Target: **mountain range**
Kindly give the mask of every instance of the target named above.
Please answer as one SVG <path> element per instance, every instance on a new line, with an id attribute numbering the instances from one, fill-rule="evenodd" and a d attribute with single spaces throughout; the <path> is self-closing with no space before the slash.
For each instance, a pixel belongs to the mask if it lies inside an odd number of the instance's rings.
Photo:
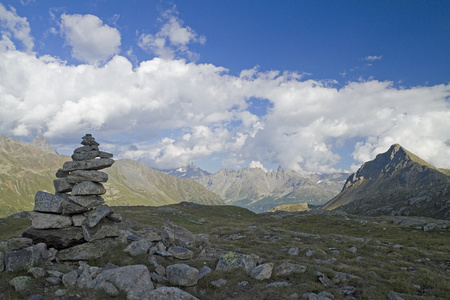
<path id="1" fill-rule="evenodd" d="M 192 178 L 204 186 L 209 190 L 220 196 L 226 204 L 240 206 L 251 210 L 257 213 L 265 212 L 279 205 L 290 204 L 305 203 L 315 206 L 319 206 L 325 203 L 339 193 L 349 173 L 319 174 L 301 174 L 281 167 L 267 172 L 260 168 L 243 168 L 237 171 L 229 168 L 222 169 L 213 174 L 206 172 L 191 164 L 186 167 L 172 170 L 164 170 L 169 174 L 185 178 Z"/>
<path id="2" fill-rule="evenodd" d="M 398 144 L 393 144 L 386 153 L 378 154 L 374 160 L 364 163 L 357 171 L 348 177 L 341 192 L 322 207 L 322 209 L 343 211 L 348 213 L 374 216 L 379 215 L 393 215 L 422 216 L 443 219 L 450 219 L 450 170 L 436 168 Z"/>
<path id="3" fill-rule="evenodd" d="M 67 161 L 71 160 L 70 157 L 52 153 L 41 140 L 40 144 L 45 146 L 46 150 L 40 150 L 36 144 L 28 144 L 0 135 L 0 218 L 24 210 L 32 210 L 34 205 L 34 197 L 37 191 L 46 191 L 50 193 L 54 193 L 53 181 L 57 170 Z M 177 203 L 184 201 L 212 205 L 224 203 L 219 197 L 191 179 L 182 179 L 171 176 L 163 172 L 152 169 L 141 163 L 130 160 L 116 160 L 113 166 L 104 170 L 109 176 L 109 180 L 105 185 L 107 192 L 104 197 L 106 203 L 110 205 L 150 205 L 154 206 Z"/>

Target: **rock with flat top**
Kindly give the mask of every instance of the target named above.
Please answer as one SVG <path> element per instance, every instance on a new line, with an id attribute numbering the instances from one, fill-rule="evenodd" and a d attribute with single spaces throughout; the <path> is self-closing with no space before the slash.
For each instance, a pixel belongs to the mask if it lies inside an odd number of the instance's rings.
<path id="1" fill-rule="evenodd" d="M 104 186 L 100 183 L 89 181 L 84 181 L 80 183 L 73 186 L 72 190 L 71 195 L 78 196 L 100 195 L 102 195 L 106 193 Z"/>
<path id="2" fill-rule="evenodd" d="M 72 220 L 70 217 L 61 215 L 50 214 L 35 212 L 31 212 L 30 215 L 31 215 L 32 227 L 36 228 L 37 229 L 48 229 L 63 228 L 70 227 L 72 224 Z"/>
<path id="3" fill-rule="evenodd" d="M 63 164 L 63 168 L 62 171 L 66 171 L 85 170 L 98 170 L 106 168 L 111 166 L 114 162 L 114 160 L 110 158 L 101 158 L 99 159 L 94 159 L 82 161 L 69 161 Z"/>

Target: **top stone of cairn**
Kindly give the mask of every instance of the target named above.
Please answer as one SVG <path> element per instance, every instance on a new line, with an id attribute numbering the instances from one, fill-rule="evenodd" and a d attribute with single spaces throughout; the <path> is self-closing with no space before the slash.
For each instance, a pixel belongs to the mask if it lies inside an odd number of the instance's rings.
<path id="1" fill-rule="evenodd" d="M 82 140 L 81 144 L 87 146 L 93 146 L 98 147 L 100 144 L 96 142 L 94 136 L 93 138 L 91 134 L 86 134 L 82 139 Z"/>

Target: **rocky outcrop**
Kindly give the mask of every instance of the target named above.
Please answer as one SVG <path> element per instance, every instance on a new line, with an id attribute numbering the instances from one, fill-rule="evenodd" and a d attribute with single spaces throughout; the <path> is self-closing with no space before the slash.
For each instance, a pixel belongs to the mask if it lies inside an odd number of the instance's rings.
<path id="1" fill-rule="evenodd" d="M 102 196 L 106 191 L 102 184 L 108 180 L 108 175 L 100 170 L 111 166 L 114 162 L 111 154 L 99 150 L 99 145 L 89 133 L 82 138 L 82 146 L 74 150 L 73 161 L 64 163 L 63 168 L 58 170 L 54 182 L 55 194 L 40 191 L 36 193 L 34 210 L 31 214 L 32 225 L 23 233 L 24 237 L 31 238 L 35 243 L 43 242 L 48 246 L 60 250 L 75 246 L 84 243 L 119 236 L 116 223 L 120 221 L 120 216 L 113 217 L 114 211 L 104 203 Z"/>

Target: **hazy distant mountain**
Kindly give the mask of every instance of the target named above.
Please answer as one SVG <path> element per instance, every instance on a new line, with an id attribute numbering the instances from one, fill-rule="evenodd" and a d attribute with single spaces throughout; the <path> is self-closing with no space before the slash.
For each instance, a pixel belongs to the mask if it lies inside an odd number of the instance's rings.
<path id="1" fill-rule="evenodd" d="M 53 182 L 57 170 L 62 167 L 63 163 L 72 159 L 67 156 L 53 154 L 42 151 L 31 145 L 0 135 L 0 218 L 24 210 L 32 210 L 34 206 L 34 197 L 37 191 L 46 191 L 54 194 Z M 110 176 L 109 180 L 105 185 L 108 193 L 104 196 L 106 203 L 113 205 L 160 205 L 187 201 L 205 204 L 223 204 L 222 200 L 215 194 L 211 192 L 193 180 L 180 179 L 152 169 L 138 162 L 129 160 L 117 160 L 112 167 L 104 170 Z"/>
<path id="2" fill-rule="evenodd" d="M 320 175 L 316 175 L 311 178 L 307 176 L 280 167 L 276 170 L 266 172 L 260 168 L 244 168 L 237 171 L 230 169 L 221 169 L 216 173 L 195 179 L 200 183 L 211 191 L 219 195 L 227 204 L 241 206 L 249 209 L 255 212 L 264 212 L 277 206 L 284 204 L 307 203 L 313 205 L 319 205 L 323 204 L 337 194 L 342 186 L 343 180 L 338 190 L 336 188 L 331 175 L 330 178 L 322 177 L 323 185 L 320 185 Z M 334 180 L 339 181 L 340 177 Z"/>
<path id="3" fill-rule="evenodd" d="M 373 215 L 407 215 L 422 216 L 445 219 L 450 219 L 450 181 L 449 170 L 438 169 L 397 144 L 391 146 L 387 152 L 377 155 L 374 160 L 364 163 L 357 172 L 349 176 L 342 191 L 330 201 L 324 205 L 323 209 L 332 210 L 336 209 L 354 214 Z"/>
<path id="4" fill-rule="evenodd" d="M 30 144 L 32 146 L 45 152 L 54 154 L 58 154 L 57 152 L 51 145 L 42 135 L 38 135 Z"/>
<path id="5" fill-rule="evenodd" d="M 170 175 L 181 178 L 187 178 L 196 180 L 197 179 L 201 178 L 201 177 L 210 175 L 212 174 L 208 172 L 204 170 L 203 170 L 191 163 L 188 166 L 175 169 L 172 169 L 160 170 Z"/>

